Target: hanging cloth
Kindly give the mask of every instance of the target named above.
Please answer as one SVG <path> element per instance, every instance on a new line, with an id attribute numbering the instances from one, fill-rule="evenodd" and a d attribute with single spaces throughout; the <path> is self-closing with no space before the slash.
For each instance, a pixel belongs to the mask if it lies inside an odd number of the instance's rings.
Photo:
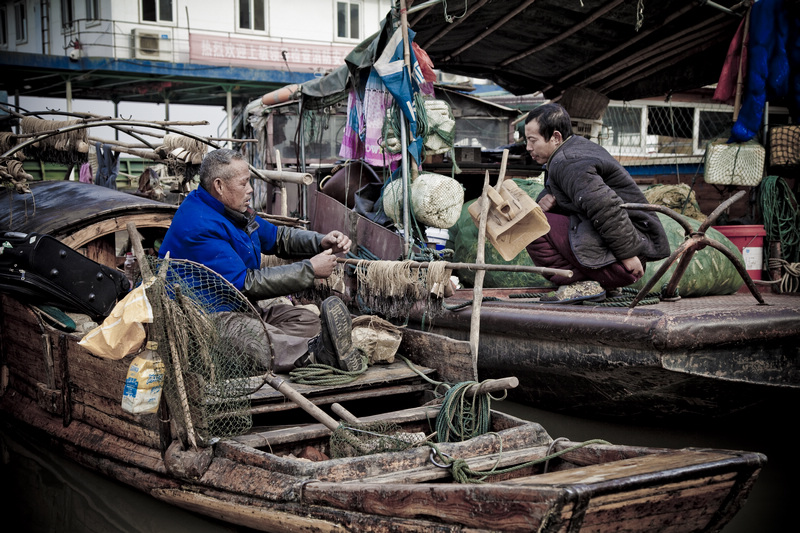
<path id="1" fill-rule="evenodd" d="M 119 170 L 119 165 L 120 153 L 113 151 L 111 146 L 106 144 L 102 145 L 98 143 L 96 149 L 98 169 L 95 178 L 95 184 L 116 190 L 117 188 L 116 181 Z"/>
<path id="2" fill-rule="evenodd" d="M 83 183 L 87 183 L 92 184 L 93 180 L 91 169 L 91 164 L 87 162 L 81 165 L 79 173 L 79 181 Z"/>

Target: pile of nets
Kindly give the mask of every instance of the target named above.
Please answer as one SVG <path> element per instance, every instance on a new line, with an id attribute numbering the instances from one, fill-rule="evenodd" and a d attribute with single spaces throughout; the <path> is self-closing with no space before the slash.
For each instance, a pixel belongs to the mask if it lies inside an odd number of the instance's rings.
<path id="1" fill-rule="evenodd" d="M 154 284 L 147 290 L 155 319 L 150 328 L 150 339 L 158 342 L 158 350 L 165 367 L 164 393 L 172 420 L 176 423 L 182 440 L 192 446 L 206 446 L 216 438 L 241 435 L 252 427 L 249 396 L 264 384 L 263 374 L 271 368 L 271 346 L 268 333 L 256 310 L 243 295 L 223 278 L 204 266 L 188 261 L 152 259 L 150 267 L 155 277 Z"/>

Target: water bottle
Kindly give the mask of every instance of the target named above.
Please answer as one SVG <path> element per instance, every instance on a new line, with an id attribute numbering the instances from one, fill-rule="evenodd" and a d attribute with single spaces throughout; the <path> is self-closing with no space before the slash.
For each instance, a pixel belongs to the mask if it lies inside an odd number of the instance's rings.
<path id="1" fill-rule="evenodd" d="M 136 279 L 136 259 L 132 252 L 128 252 L 125 259 L 124 266 L 124 273 L 130 284 L 130 288 L 133 290 Z"/>

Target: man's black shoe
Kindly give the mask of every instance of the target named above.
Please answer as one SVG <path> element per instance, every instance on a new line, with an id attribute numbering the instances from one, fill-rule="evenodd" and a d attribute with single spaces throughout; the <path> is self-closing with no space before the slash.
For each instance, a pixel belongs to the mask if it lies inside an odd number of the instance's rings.
<path id="1" fill-rule="evenodd" d="M 331 296 L 321 303 L 321 334 L 309 342 L 309 351 L 317 362 L 323 364 L 348 371 L 356 371 L 362 368 L 361 352 L 352 346 L 352 322 L 350 314 L 344 302 L 337 297 Z"/>

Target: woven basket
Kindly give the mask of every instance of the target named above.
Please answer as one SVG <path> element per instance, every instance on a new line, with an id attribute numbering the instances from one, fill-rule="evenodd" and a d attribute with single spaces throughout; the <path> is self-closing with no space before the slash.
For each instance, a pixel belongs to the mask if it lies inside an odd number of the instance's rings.
<path id="1" fill-rule="evenodd" d="M 755 186 L 762 182 L 765 158 L 765 149 L 756 141 L 752 140 L 744 143 L 726 143 L 722 141 L 715 141 L 709 144 L 706 151 L 704 181 L 709 184 Z"/>
<path id="2" fill-rule="evenodd" d="M 770 128 L 769 133 L 770 161 L 770 166 L 777 167 L 792 167 L 800 165 L 800 126 L 794 125 L 785 125 Z"/>

